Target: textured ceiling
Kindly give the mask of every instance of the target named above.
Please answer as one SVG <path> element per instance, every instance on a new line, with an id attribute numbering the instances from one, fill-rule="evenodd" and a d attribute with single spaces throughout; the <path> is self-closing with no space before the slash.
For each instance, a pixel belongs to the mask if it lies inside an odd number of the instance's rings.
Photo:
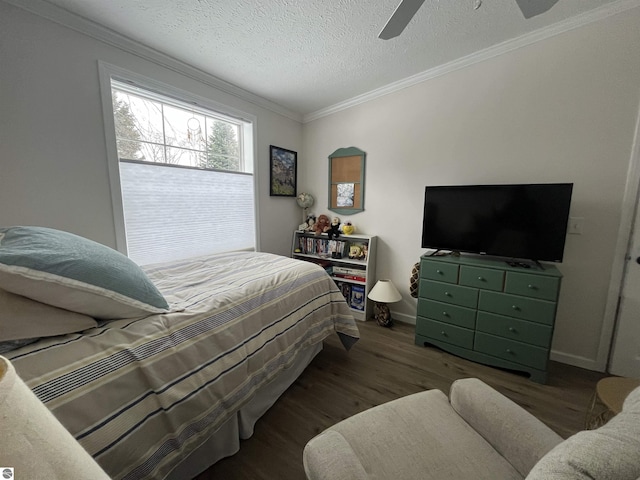
<path id="1" fill-rule="evenodd" d="M 99 24 L 302 115 L 310 114 L 504 42 L 622 0 L 561 0 L 547 13 L 525 20 L 514 0 L 427 0 L 401 35 L 393 40 L 380 40 L 376 37 L 400 0 L 57 0 L 46 1 Z"/>

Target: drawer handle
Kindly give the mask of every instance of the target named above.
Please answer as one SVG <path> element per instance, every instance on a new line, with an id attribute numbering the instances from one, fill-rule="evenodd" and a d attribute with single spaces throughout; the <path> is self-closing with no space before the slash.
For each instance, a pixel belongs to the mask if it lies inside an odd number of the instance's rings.
<path id="1" fill-rule="evenodd" d="M 511 354 L 513 353 L 511 349 L 506 349 L 506 353 Z"/>
<path id="2" fill-rule="evenodd" d="M 480 281 L 484 281 L 485 280 L 484 277 L 480 276 L 478 276 L 478 280 Z"/>
<path id="3" fill-rule="evenodd" d="M 510 327 L 508 328 L 509 332 L 515 332 L 515 328 L 514 327 Z"/>
<path id="4" fill-rule="evenodd" d="M 512 309 L 518 311 L 516 310 L 520 310 L 518 306 L 516 305 L 512 305 Z"/>
<path id="5" fill-rule="evenodd" d="M 451 297 L 451 293 L 447 291 L 443 294 L 445 294 L 445 296 Z"/>
<path id="6" fill-rule="evenodd" d="M 538 288 L 534 285 L 530 284 L 528 286 L 529 289 L 535 290 Z"/>
<path id="7" fill-rule="evenodd" d="M 441 314 L 445 317 L 449 317 L 449 314 L 445 311 Z"/>
<path id="8" fill-rule="evenodd" d="M 445 331 L 441 331 L 441 333 L 440 331 L 441 335 L 446 337 L 447 335 Z"/>
<path id="9" fill-rule="evenodd" d="M 437 269 L 436 272 L 438 274 L 442 274 L 442 271 L 439 269 Z"/>

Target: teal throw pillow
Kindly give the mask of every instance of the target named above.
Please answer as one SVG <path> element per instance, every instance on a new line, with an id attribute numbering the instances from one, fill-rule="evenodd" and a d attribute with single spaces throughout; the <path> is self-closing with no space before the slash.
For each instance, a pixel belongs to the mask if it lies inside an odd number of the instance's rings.
<path id="1" fill-rule="evenodd" d="M 167 312 L 169 307 L 163 296 L 138 265 L 122 254 L 104 245 L 70 233 L 44 227 L 17 226 L 0 229 L 0 288 L 52 306 L 84 314 L 99 319 L 131 318 Z"/>

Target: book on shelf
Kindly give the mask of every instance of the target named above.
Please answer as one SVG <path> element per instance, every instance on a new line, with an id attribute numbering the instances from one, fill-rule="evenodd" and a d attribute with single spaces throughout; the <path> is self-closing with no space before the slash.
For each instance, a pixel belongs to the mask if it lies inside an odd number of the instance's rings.
<path id="1" fill-rule="evenodd" d="M 335 277 L 347 280 L 351 280 L 355 281 L 366 282 L 366 276 L 362 275 L 353 275 L 340 273 L 336 273 L 335 271 L 331 274 Z"/>
<path id="2" fill-rule="evenodd" d="M 345 241 L 322 238 L 306 237 L 300 236 L 298 239 L 298 246 L 300 253 L 320 256 L 324 258 L 335 257 L 342 258 L 345 254 L 347 244 Z"/>
<path id="3" fill-rule="evenodd" d="M 360 267 L 350 267 L 352 266 L 347 267 L 339 265 L 334 265 L 334 272 L 336 273 L 348 275 L 356 275 L 365 276 L 366 269 L 364 266 Z"/>
<path id="4" fill-rule="evenodd" d="M 351 284 L 345 282 L 337 281 L 334 280 L 337 286 L 343 295 L 348 304 L 350 300 L 351 288 Z"/>
<path id="5" fill-rule="evenodd" d="M 347 267 L 339 265 L 334 265 L 332 271 L 332 276 L 343 279 L 349 280 L 353 280 L 357 281 L 366 282 L 366 267 Z"/>
<path id="6" fill-rule="evenodd" d="M 364 286 L 360 285 L 351 285 L 350 292 L 350 301 L 349 303 L 350 307 L 356 310 L 364 311 L 365 301 L 365 291 Z"/>

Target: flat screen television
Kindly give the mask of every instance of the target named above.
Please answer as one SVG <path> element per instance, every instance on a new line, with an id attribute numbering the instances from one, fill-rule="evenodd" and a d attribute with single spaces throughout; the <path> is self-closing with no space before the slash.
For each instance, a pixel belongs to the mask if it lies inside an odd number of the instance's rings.
<path id="1" fill-rule="evenodd" d="M 568 183 L 543 184 L 429 186 L 425 187 L 425 195 L 422 240 L 422 248 L 484 254 L 493 256 L 540 261 L 561 262 L 563 258 L 573 183 Z"/>

